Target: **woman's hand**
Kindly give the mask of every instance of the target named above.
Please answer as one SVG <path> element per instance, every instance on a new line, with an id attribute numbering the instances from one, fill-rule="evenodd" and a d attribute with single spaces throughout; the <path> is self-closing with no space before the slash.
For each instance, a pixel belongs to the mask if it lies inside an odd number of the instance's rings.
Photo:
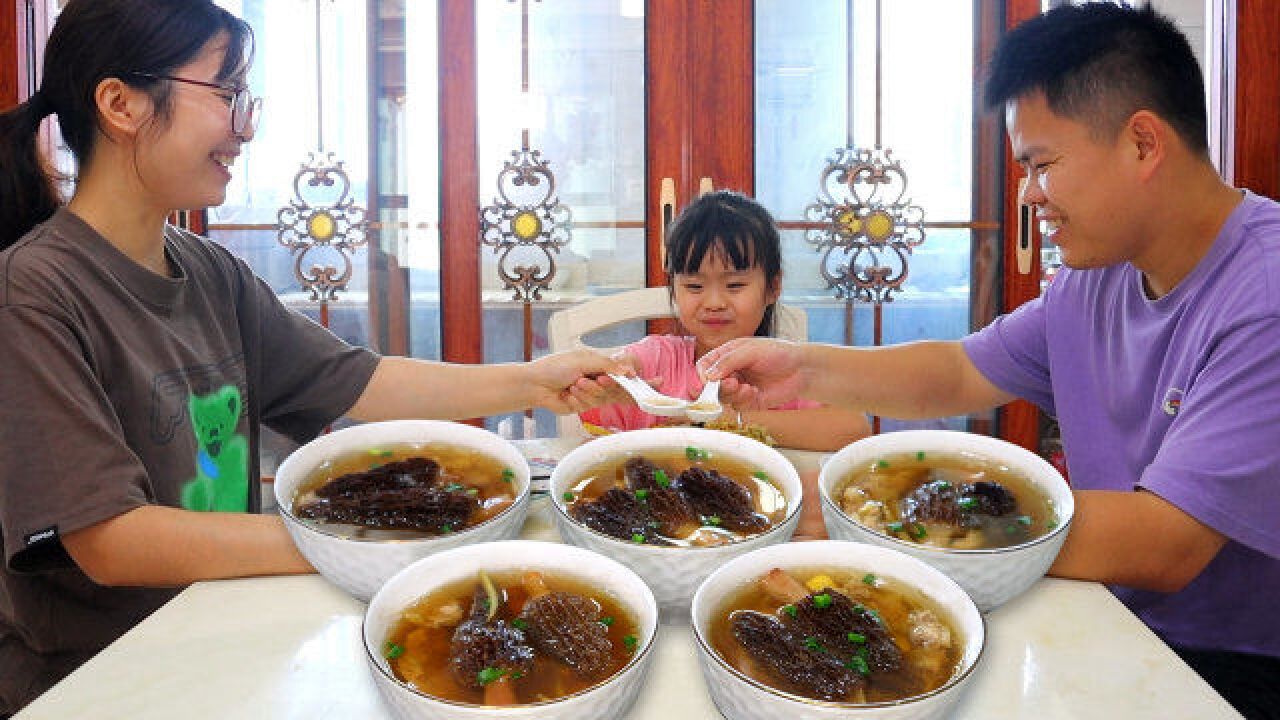
<path id="1" fill-rule="evenodd" d="M 527 366 L 534 404 L 558 414 L 579 413 L 590 408 L 616 401 L 617 393 L 625 393 L 607 374 L 635 375 L 629 363 L 616 358 L 611 358 L 588 349 L 580 349 L 546 356 L 530 362 Z"/>
<path id="2" fill-rule="evenodd" d="M 761 338 L 739 338 L 712 350 L 697 361 L 697 369 L 705 380 L 721 379 L 721 401 L 744 409 L 760 409 L 777 406 L 799 397 L 806 388 L 804 345 L 784 340 Z"/>

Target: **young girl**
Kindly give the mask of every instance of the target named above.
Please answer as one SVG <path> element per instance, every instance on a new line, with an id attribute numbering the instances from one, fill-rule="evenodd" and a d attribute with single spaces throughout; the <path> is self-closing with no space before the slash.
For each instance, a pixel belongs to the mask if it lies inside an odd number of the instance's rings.
<path id="1" fill-rule="evenodd" d="M 663 393 L 687 399 L 696 398 L 703 385 L 695 369 L 695 361 L 709 351 L 735 338 L 774 335 L 776 303 L 781 293 L 781 255 L 779 234 L 769 214 L 760 204 L 740 194 L 727 191 L 705 193 L 686 208 L 670 229 L 666 242 L 666 270 L 671 299 L 681 326 L 689 335 L 651 335 L 625 348 L 620 359 Z M 795 401 L 767 410 L 741 413 L 742 423 L 762 426 L 780 445 L 797 449 L 834 450 L 871 433 L 865 415 L 848 409 L 828 407 L 811 401 Z M 581 413 L 582 421 L 606 428 L 626 430 L 655 426 L 661 419 L 643 412 L 625 394 L 615 388 L 608 396 L 617 402 Z M 728 407 L 723 420 L 737 421 L 740 413 Z"/>
<path id="2" fill-rule="evenodd" d="M 0 538 L 0 717 L 16 711 L 176 594 L 171 588 L 202 579 L 311 571 L 277 517 L 252 514 L 258 481 L 257 444 L 260 423 L 304 442 L 343 413 L 360 420 L 418 417 L 473 417 L 540 404 L 559 413 L 588 408 L 580 396 L 601 391 L 586 375 L 624 368 L 591 352 L 562 355 L 527 364 L 480 367 L 380 357 L 369 350 L 348 346 L 318 325 L 282 306 L 268 286 L 225 249 L 165 224 L 172 210 L 221 204 L 240 146 L 252 139 L 260 105 L 244 87 L 251 42 L 249 27 L 208 0 L 71 0 L 62 11 L 47 45 L 42 86 L 30 101 L 0 116 L 0 336 L 5 342 L 0 377 Z M 78 164 L 74 195 L 64 207 L 36 147 L 39 122 L 53 113 Z"/>

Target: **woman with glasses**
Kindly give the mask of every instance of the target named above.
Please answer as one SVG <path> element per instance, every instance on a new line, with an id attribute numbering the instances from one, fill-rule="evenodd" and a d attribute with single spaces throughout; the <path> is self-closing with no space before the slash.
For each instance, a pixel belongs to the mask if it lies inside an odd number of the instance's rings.
<path id="1" fill-rule="evenodd" d="M 311 571 L 276 516 L 256 515 L 257 441 L 260 423 L 303 441 L 343 414 L 363 421 L 408 417 L 473 417 L 535 405 L 576 413 L 604 389 L 585 376 L 620 369 L 612 362 L 586 351 L 522 364 L 471 367 L 387 357 L 343 343 L 326 330 L 282 306 L 269 287 L 224 248 L 165 224 L 171 211 L 220 205 L 242 145 L 252 139 L 261 104 L 244 87 L 252 39 L 247 25 L 207 0 L 71 0 L 60 15 L 48 42 L 41 89 L 27 103 L 0 115 L 0 551 L 0 716 L 14 712 L 173 596 L 173 588 L 202 579 Z M 65 204 L 37 148 L 38 127 L 53 114 L 78 164 L 74 193 Z"/>

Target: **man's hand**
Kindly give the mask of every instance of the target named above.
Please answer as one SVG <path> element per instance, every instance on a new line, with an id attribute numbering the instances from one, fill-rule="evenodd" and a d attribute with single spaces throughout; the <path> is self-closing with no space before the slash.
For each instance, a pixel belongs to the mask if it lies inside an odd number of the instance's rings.
<path id="1" fill-rule="evenodd" d="M 707 380 L 721 379 L 721 400 L 744 409 L 760 409 L 778 406 L 801 396 L 807 387 L 804 345 L 784 340 L 761 338 L 741 338 L 729 342 L 707 353 L 696 363 L 700 374 Z"/>

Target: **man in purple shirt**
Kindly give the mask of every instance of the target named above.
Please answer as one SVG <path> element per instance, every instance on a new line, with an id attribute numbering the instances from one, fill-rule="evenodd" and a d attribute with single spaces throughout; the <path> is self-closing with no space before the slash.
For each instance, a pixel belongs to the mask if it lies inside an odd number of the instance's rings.
<path id="1" fill-rule="evenodd" d="M 727 377 L 721 391 L 733 404 L 773 404 L 797 395 L 844 403 L 884 416 L 912 418 L 965 414 L 1026 397 L 1058 417 L 1075 492 L 1077 516 L 1051 574 L 1103 582 L 1248 718 L 1280 718 L 1280 618 L 1275 607 L 1280 593 L 1280 204 L 1223 183 L 1208 158 L 1203 83 L 1190 46 L 1171 22 L 1150 10 L 1092 4 L 1057 8 L 1018 27 L 1003 39 L 991 63 L 986 102 L 1004 108 L 1012 152 L 1028 174 L 1021 200 L 1034 208 L 1067 265 L 1042 296 L 959 342 L 926 342 L 872 349 L 790 344 L 753 338 L 724 345 L 699 361 L 708 378 Z"/>

